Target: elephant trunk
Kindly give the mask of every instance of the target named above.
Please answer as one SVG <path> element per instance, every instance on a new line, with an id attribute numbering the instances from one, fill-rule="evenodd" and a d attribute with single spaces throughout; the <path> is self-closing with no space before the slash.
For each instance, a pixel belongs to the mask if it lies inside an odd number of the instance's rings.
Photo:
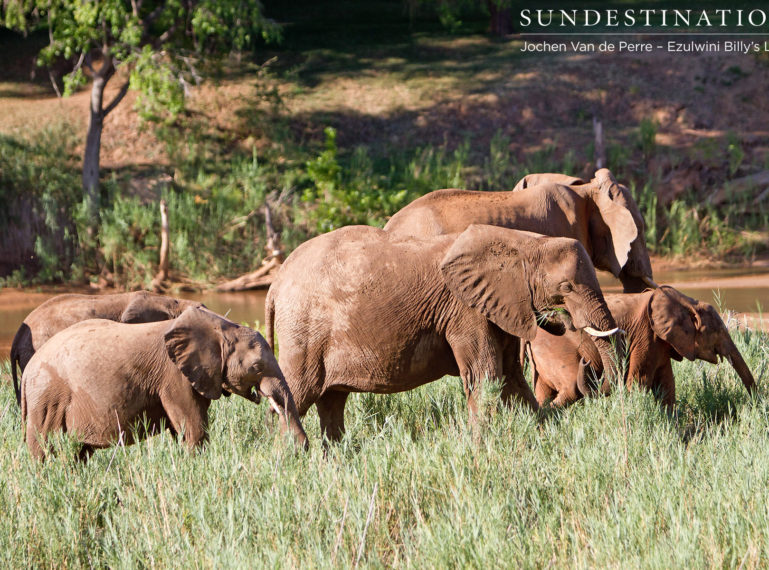
<path id="1" fill-rule="evenodd" d="M 566 304 L 571 314 L 575 327 L 580 328 L 587 334 L 591 335 L 600 357 L 605 379 L 602 389 L 603 394 L 609 392 L 613 380 L 619 373 L 619 364 L 622 360 L 624 343 L 618 333 L 622 332 L 616 325 L 615 320 L 608 309 L 599 288 L 597 291 L 589 290 L 581 292 L 582 304 L 572 308 L 570 305 L 576 305 L 576 301 L 566 298 Z"/>
<path id="2" fill-rule="evenodd" d="M 734 343 L 730 338 L 728 342 L 727 349 L 724 353 L 725 358 L 729 361 L 739 376 L 747 390 L 750 394 L 754 393 L 756 384 L 755 380 L 741 354 Z"/>
<path id="3" fill-rule="evenodd" d="M 260 383 L 259 390 L 269 401 L 271 406 L 280 418 L 281 431 L 284 432 L 289 428 L 296 440 L 306 451 L 309 447 L 309 442 L 300 420 L 298 411 L 290 391 L 284 379 L 271 376 L 269 377 L 263 377 Z"/>

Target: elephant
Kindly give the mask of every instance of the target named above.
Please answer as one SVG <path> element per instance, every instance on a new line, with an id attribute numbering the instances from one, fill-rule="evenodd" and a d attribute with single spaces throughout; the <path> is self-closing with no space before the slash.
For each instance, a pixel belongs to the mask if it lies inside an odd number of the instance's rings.
<path id="1" fill-rule="evenodd" d="M 502 390 L 502 402 L 509 403 L 516 399 L 533 410 L 539 408 L 519 365 L 520 338 L 532 340 L 539 325 L 559 331 L 563 324 L 547 317 L 548 308 L 564 302 L 574 326 L 599 336 L 596 340 L 604 364 L 611 369 L 616 359 L 609 336 L 618 331 L 606 306 L 592 264 L 583 246 L 574 239 L 548 237 L 494 226 L 473 224 L 461 233 L 400 241 L 384 230 L 367 226 L 348 226 L 314 238 L 299 246 L 285 261 L 267 293 L 265 318 L 267 343 L 274 347 L 276 333 L 280 344 L 279 361 L 301 416 L 315 403 L 324 437 L 330 442 L 340 439 L 344 430 L 344 406 L 350 392 L 392 393 L 409 390 L 447 375 L 461 376 L 472 423 L 476 419 L 478 391 L 485 378 L 508 378 Z"/>
<path id="2" fill-rule="evenodd" d="M 621 281 L 625 292 L 641 292 L 648 286 L 655 287 L 648 251 L 646 247 L 644 221 L 638 208 L 627 188 L 618 184 L 609 169 L 599 169 L 591 182 L 587 183 L 577 178 L 559 174 L 543 174 L 529 175 L 519 182 L 515 191 L 490 192 L 449 189 L 433 191 L 413 201 L 391 217 L 383 229 L 396 237 L 422 237 L 463 231 L 471 223 L 487 224 L 535 232 L 555 237 L 567 237 L 579 240 L 587 251 L 595 267 L 610 272 Z"/>
<path id="3" fill-rule="evenodd" d="M 284 431 L 290 428 L 297 441 L 306 448 L 308 443 L 291 394 L 271 349 L 259 332 L 236 324 L 204 308 L 189 307 L 174 321 L 128 324 L 102 319 L 91 319 L 72 325 L 49 340 L 31 358 L 22 376 L 22 418 L 26 425 L 26 443 L 33 456 L 41 459 L 45 456 L 44 443 L 50 433 L 59 430 L 72 434 L 82 444 L 81 457 L 88 457 L 95 449 L 107 447 L 117 442 L 128 444 L 157 432 L 163 422 L 174 434 L 182 434 L 187 447 L 199 446 L 205 441 L 209 405 L 226 391 L 257 401 L 256 392 L 269 400 L 271 405 L 281 416 L 281 426 Z"/>
<path id="4" fill-rule="evenodd" d="M 629 360 L 626 380 L 628 385 L 636 383 L 653 392 L 666 408 L 671 409 L 675 403 L 675 382 L 670 359 L 704 360 L 715 364 L 721 356 L 729 361 L 750 393 L 755 390 L 755 380 L 717 311 L 711 305 L 691 298 L 668 286 L 640 293 L 606 295 L 606 302 L 618 326 L 626 331 L 626 347 Z M 600 357 L 592 340 L 576 331 L 569 331 L 557 337 L 540 330 L 530 345 L 530 358 L 532 365 L 536 399 L 540 405 L 551 399 L 554 406 L 564 406 L 593 391 L 588 383 L 590 371 L 598 378 L 602 369 Z"/>
<path id="5" fill-rule="evenodd" d="M 13 339 L 10 353 L 12 377 L 17 403 L 21 403 L 21 391 L 18 383 L 17 364 L 21 375 L 37 349 L 55 334 L 73 324 L 88 319 L 99 318 L 128 323 L 142 323 L 166 320 L 177 318 L 186 308 L 201 305 L 197 302 L 177 299 L 144 291 L 105 295 L 63 294 L 47 300 L 29 314 L 24 320 Z"/>

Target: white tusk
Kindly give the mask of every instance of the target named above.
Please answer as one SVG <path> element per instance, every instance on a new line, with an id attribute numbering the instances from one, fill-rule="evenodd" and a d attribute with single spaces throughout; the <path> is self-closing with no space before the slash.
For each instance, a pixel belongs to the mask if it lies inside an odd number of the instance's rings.
<path id="1" fill-rule="evenodd" d="M 642 275 L 641 279 L 650 287 L 654 289 L 658 289 L 659 285 L 650 278 Z"/>
<path id="2" fill-rule="evenodd" d="M 624 334 L 625 331 L 617 327 L 608 331 L 600 331 L 588 326 L 587 326 L 582 329 L 589 334 L 596 337 L 607 337 L 615 334 L 619 332 L 619 333 Z"/>
<path id="3" fill-rule="evenodd" d="M 274 410 L 278 415 L 282 415 L 282 412 L 280 408 L 272 398 L 268 398 L 271 405 Z"/>

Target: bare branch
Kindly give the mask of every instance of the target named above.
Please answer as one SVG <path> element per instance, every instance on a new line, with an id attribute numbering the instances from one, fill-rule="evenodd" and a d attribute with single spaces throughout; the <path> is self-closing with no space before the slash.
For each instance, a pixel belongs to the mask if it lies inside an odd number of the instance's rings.
<path id="1" fill-rule="evenodd" d="M 177 27 L 177 23 L 174 23 L 162 34 L 159 37 L 156 43 L 160 45 L 169 40 L 172 34 L 176 31 Z"/>
<path id="2" fill-rule="evenodd" d="M 103 115 L 105 117 L 120 103 L 125 96 L 129 88 L 130 84 L 130 80 L 126 80 L 124 84 L 121 86 L 120 90 L 113 100 L 110 102 L 104 110 Z"/>
<path id="3" fill-rule="evenodd" d="M 85 52 L 81 52 L 79 59 L 72 71 L 73 74 L 77 72 L 82 66 L 85 60 Z"/>
<path id="4" fill-rule="evenodd" d="M 56 94 L 58 98 L 62 98 L 62 94 L 57 84 L 53 73 L 51 69 L 49 67 L 48 69 L 48 73 L 51 83 Z"/>

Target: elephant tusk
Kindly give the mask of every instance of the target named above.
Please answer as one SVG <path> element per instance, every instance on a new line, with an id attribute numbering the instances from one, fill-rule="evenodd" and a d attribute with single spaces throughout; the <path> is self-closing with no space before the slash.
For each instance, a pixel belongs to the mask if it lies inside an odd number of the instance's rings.
<path id="1" fill-rule="evenodd" d="M 641 278 L 643 282 L 647 284 L 650 287 L 654 289 L 658 289 L 659 285 L 649 277 L 645 276 L 642 276 Z"/>
<path id="2" fill-rule="evenodd" d="M 588 326 L 587 326 L 582 329 L 589 334 L 596 337 L 607 337 L 619 333 L 624 334 L 625 331 L 617 327 L 613 329 L 606 331 L 600 331 Z"/>
<path id="3" fill-rule="evenodd" d="M 271 406 L 276 413 L 280 416 L 282 415 L 282 410 L 272 398 L 268 398 L 271 405 Z"/>

